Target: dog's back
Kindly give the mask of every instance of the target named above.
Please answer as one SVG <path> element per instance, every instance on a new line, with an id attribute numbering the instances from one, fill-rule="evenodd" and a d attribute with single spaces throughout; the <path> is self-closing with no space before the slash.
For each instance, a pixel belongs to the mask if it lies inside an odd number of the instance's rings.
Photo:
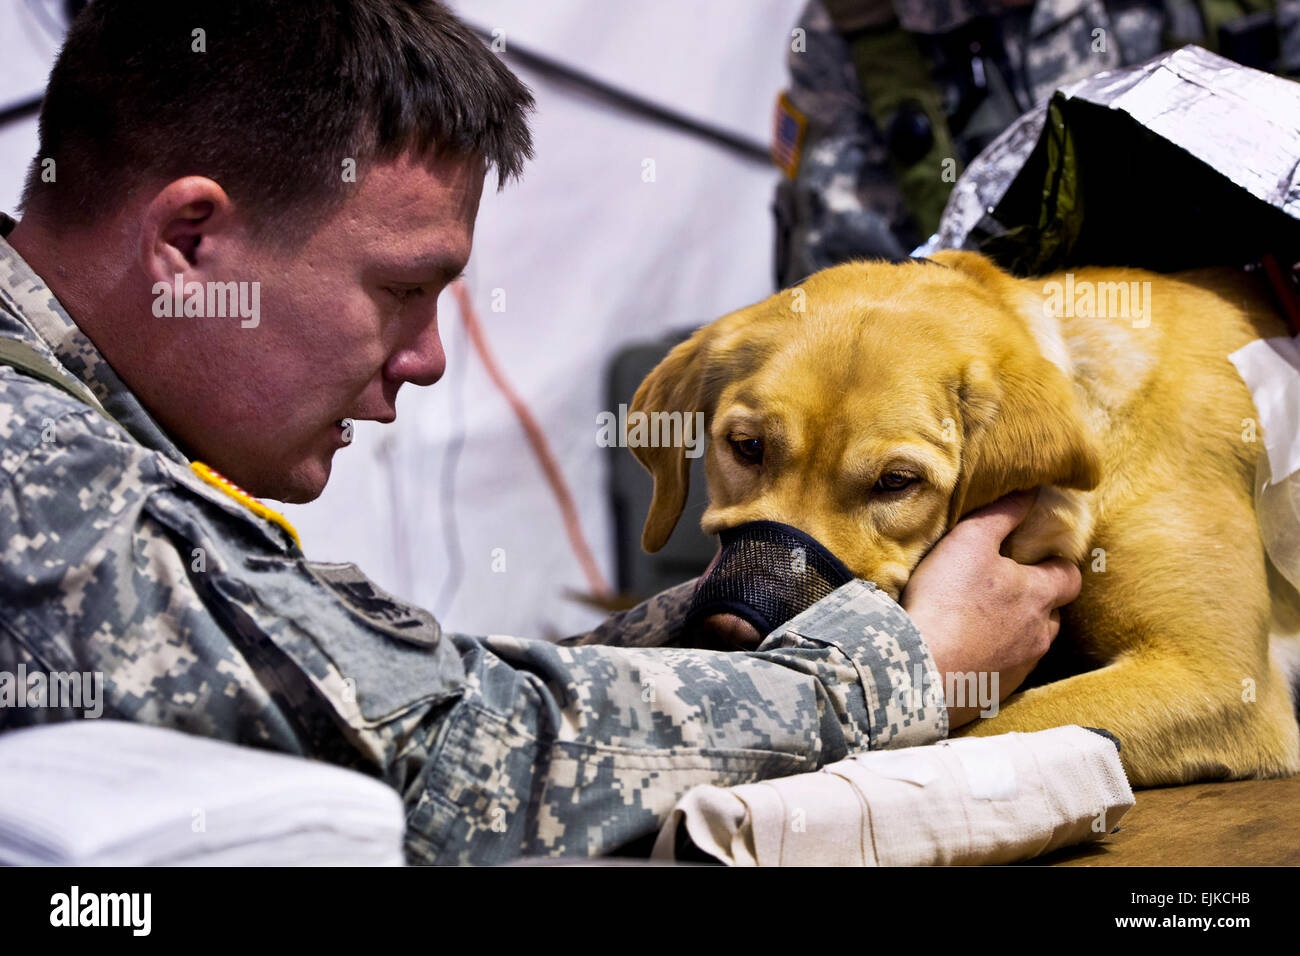
<path id="1" fill-rule="evenodd" d="M 1207 270 L 1170 276 L 1120 269 L 1084 269 L 1067 277 L 1069 287 L 1093 292 L 1093 309 L 1064 309 L 1057 319 L 1070 374 L 1102 457 L 1102 481 L 1090 492 L 1051 490 L 1008 552 L 1021 561 L 1061 552 L 1081 563 L 1085 576 L 1083 593 L 1064 616 L 1072 644 L 1097 668 L 1140 660 L 1151 691 L 1128 702 L 1138 727 L 1149 704 L 1184 701 L 1185 712 L 1166 722 L 1179 726 L 1172 748 L 1142 761 L 1144 782 L 1172 782 L 1197 776 L 1274 774 L 1295 770 L 1295 680 L 1300 674 L 1300 599 L 1267 561 L 1255 517 L 1255 479 L 1263 442 L 1250 392 L 1226 356 L 1253 339 L 1287 334 L 1259 280 L 1238 270 Z M 1118 286 L 1131 291 L 1130 307 L 1125 314 L 1104 314 L 1101 288 Z M 1068 283 L 1064 275 L 1019 283 L 1029 289 Z M 1183 753 L 1181 769 L 1170 751 Z"/>

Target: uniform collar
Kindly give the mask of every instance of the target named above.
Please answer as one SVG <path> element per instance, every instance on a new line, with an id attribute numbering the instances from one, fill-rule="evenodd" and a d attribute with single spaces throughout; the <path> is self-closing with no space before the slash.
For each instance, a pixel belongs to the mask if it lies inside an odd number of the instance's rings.
<path id="1" fill-rule="evenodd" d="M 80 328 L 41 278 L 6 240 L 17 221 L 0 212 L 0 336 L 21 340 L 62 367 L 73 376 L 86 384 L 111 416 L 141 444 L 186 466 L 190 461 L 154 420 Z"/>

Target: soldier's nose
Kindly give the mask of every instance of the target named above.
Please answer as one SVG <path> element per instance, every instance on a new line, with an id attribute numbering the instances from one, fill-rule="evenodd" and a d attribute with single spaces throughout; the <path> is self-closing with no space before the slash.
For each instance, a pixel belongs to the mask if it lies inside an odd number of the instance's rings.
<path id="1" fill-rule="evenodd" d="M 446 366 L 446 360 L 436 323 L 420 332 L 418 337 L 389 357 L 385 367 L 385 376 L 391 381 L 402 383 L 409 382 L 417 386 L 427 386 L 435 383 L 443 376 Z"/>

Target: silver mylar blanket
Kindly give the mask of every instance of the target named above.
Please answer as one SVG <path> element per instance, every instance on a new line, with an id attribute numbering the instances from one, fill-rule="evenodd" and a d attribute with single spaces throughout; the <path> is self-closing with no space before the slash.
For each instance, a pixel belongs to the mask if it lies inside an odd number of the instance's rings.
<path id="1" fill-rule="evenodd" d="M 1039 275 L 1077 265 L 1126 265 L 1162 271 L 1252 263 L 1271 252 L 1284 268 L 1300 261 L 1300 83 L 1241 66 L 1196 46 L 1187 46 L 1134 67 L 1100 73 L 1059 90 L 1046 104 L 1019 119 L 973 161 L 955 186 L 937 232 L 915 255 L 943 248 L 974 248 L 1018 275 Z M 1300 591 L 1300 337 L 1254 341 L 1231 357 L 1255 398 L 1266 445 L 1257 482 L 1256 504 L 1265 545 L 1276 567 Z"/>
<path id="2" fill-rule="evenodd" d="M 1061 89 L 1043 106 L 1022 117 L 976 158 L 956 184 L 935 237 L 922 249 L 965 248 L 982 251 L 1020 275 L 1039 274 L 1076 264 L 1140 266 L 1160 271 L 1249 262 L 1270 251 L 1289 264 L 1300 257 L 1300 83 L 1241 66 L 1196 46 L 1187 46 L 1134 67 L 1100 73 Z"/>

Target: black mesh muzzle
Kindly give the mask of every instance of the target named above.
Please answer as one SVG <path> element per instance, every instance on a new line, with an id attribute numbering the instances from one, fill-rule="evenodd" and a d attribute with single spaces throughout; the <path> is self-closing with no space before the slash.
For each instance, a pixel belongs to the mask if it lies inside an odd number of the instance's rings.
<path id="1" fill-rule="evenodd" d="M 853 575 L 838 558 L 808 535 L 794 527 L 771 521 L 756 521 L 725 530 L 719 535 L 722 547 L 717 563 L 699 585 L 685 619 L 686 627 L 691 630 L 706 617 L 717 614 L 734 614 L 746 621 L 764 636 L 852 579 Z"/>

